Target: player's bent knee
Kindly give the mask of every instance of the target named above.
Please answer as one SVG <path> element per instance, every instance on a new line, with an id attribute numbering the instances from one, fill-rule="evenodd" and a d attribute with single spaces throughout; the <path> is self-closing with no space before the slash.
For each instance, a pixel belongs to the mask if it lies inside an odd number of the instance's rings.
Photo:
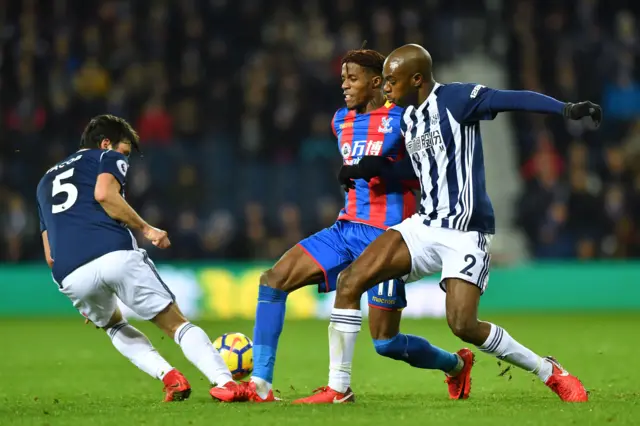
<path id="1" fill-rule="evenodd" d="M 287 284 L 287 277 L 271 268 L 261 274 L 260 279 L 260 285 L 269 287 L 288 292 L 290 291 Z"/>
<path id="2" fill-rule="evenodd" d="M 275 273 L 273 269 L 268 269 L 261 274 L 260 279 L 260 285 L 281 289 L 284 284 L 284 277 L 280 276 L 276 273 Z"/>
<path id="3" fill-rule="evenodd" d="M 347 300 L 351 301 L 355 300 L 359 300 L 362 293 L 358 291 L 357 273 L 355 275 L 352 267 L 349 267 L 344 270 L 338 275 L 337 283 L 336 296 L 343 300 Z"/>
<path id="4" fill-rule="evenodd" d="M 380 340 L 373 339 L 374 347 L 377 353 L 382 356 L 390 358 L 396 360 L 403 360 L 404 348 L 403 343 L 399 341 L 398 335 L 390 339 Z"/>
<path id="5" fill-rule="evenodd" d="M 109 329 L 123 320 L 123 317 L 121 311 L 117 308 L 116 308 L 108 323 L 103 327 L 101 327 L 105 330 Z"/>
<path id="6" fill-rule="evenodd" d="M 177 329 L 183 324 L 188 321 L 182 314 L 175 303 L 170 303 L 159 313 L 151 320 L 159 328 L 167 335 L 172 338 L 173 338 Z"/>

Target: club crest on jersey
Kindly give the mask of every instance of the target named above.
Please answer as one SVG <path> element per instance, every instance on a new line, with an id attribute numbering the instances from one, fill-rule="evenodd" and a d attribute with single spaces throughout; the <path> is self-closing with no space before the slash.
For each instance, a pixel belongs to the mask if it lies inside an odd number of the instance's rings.
<path id="1" fill-rule="evenodd" d="M 379 132 L 384 134 L 391 133 L 393 130 L 390 124 L 393 118 L 394 117 L 382 117 L 381 122 L 381 124 L 378 129 Z"/>
<path id="2" fill-rule="evenodd" d="M 124 177 L 126 175 L 128 168 L 128 164 L 123 160 L 117 160 L 116 164 L 118 169 Z"/>
<path id="3" fill-rule="evenodd" d="M 438 112 L 436 112 L 430 116 L 430 125 L 432 126 L 436 126 L 438 125 L 440 121 L 440 117 Z"/>

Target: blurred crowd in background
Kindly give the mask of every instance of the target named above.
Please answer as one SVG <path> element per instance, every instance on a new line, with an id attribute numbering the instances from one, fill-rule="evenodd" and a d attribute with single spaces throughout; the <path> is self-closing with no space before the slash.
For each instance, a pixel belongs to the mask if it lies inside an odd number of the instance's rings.
<path id="1" fill-rule="evenodd" d="M 539 115 L 511 115 L 517 135 L 521 173 L 525 187 L 518 205 L 518 224 L 526 233 L 533 256 L 541 258 L 624 258 L 640 256 L 640 24 L 640 2 L 629 2 L 582 0 L 583 1 L 547 2 L 549 7 L 539 7 L 539 2 L 527 1 L 514 2 L 511 6 L 509 52 L 505 63 L 510 71 L 512 87 L 540 91 L 560 99 L 576 101 L 588 99 L 603 106 L 605 123 L 598 132 L 582 133 L 579 125 L 558 118 Z M 629 8 L 618 7 L 625 2 Z"/>
<path id="2" fill-rule="evenodd" d="M 431 0 L 397 2 L 352 0 L 101 0 L 0 0 L 0 260 L 15 261 L 42 258 L 34 190 L 44 171 L 76 149 L 84 125 L 92 116 L 107 112 L 127 118 L 140 132 L 143 156 L 132 155 L 127 198 L 149 222 L 170 232 L 175 249 L 152 253 L 158 259 L 274 259 L 305 236 L 333 223 L 344 200 L 335 176 L 342 160 L 329 126 L 334 111 L 342 105 L 339 73 L 341 55 L 368 40 L 368 46 L 386 54 L 403 43 L 418 42 L 429 49 L 437 67 L 456 60 L 467 52 L 483 52 L 488 60 L 501 62 L 510 76 L 509 88 L 537 90 L 564 100 L 590 100 L 603 104 L 606 122 L 601 131 L 584 135 L 559 118 L 512 114 L 523 186 L 516 224 L 525 232 L 534 257 L 640 257 L 640 36 L 637 19 L 639 6 L 615 7 L 613 0 L 535 1 L 531 0 L 497 1 Z M 474 25 L 483 26 L 478 38 Z M 507 44 L 495 43 L 501 35 Z"/>

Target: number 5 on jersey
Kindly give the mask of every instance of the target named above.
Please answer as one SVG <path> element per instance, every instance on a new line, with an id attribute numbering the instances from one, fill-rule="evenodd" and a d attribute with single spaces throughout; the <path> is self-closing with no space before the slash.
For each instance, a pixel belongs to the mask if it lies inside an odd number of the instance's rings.
<path id="1" fill-rule="evenodd" d="M 63 183 L 63 181 L 72 177 L 74 173 L 74 167 L 54 177 L 52 185 L 52 198 L 59 194 L 67 194 L 66 201 L 60 204 L 52 204 L 52 213 L 57 214 L 67 210 L 74 205 L 78 197 L 78 190 L 71 182 Z"/>

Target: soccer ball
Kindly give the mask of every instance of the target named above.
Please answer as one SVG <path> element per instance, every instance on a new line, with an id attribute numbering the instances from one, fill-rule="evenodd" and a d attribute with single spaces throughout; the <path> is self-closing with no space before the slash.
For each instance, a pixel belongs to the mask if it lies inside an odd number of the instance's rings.
<path id="1" fill-rule="evenodd" d="M 213 342 L 213 346 L 217 349 L 221 356 L 224 360 L 232 374 L 233 380 L 240 380 L 250 375 L 253 370 L 253 343 L 248 337 L 241 333 L 226 333 L 219 337 Z"/>

